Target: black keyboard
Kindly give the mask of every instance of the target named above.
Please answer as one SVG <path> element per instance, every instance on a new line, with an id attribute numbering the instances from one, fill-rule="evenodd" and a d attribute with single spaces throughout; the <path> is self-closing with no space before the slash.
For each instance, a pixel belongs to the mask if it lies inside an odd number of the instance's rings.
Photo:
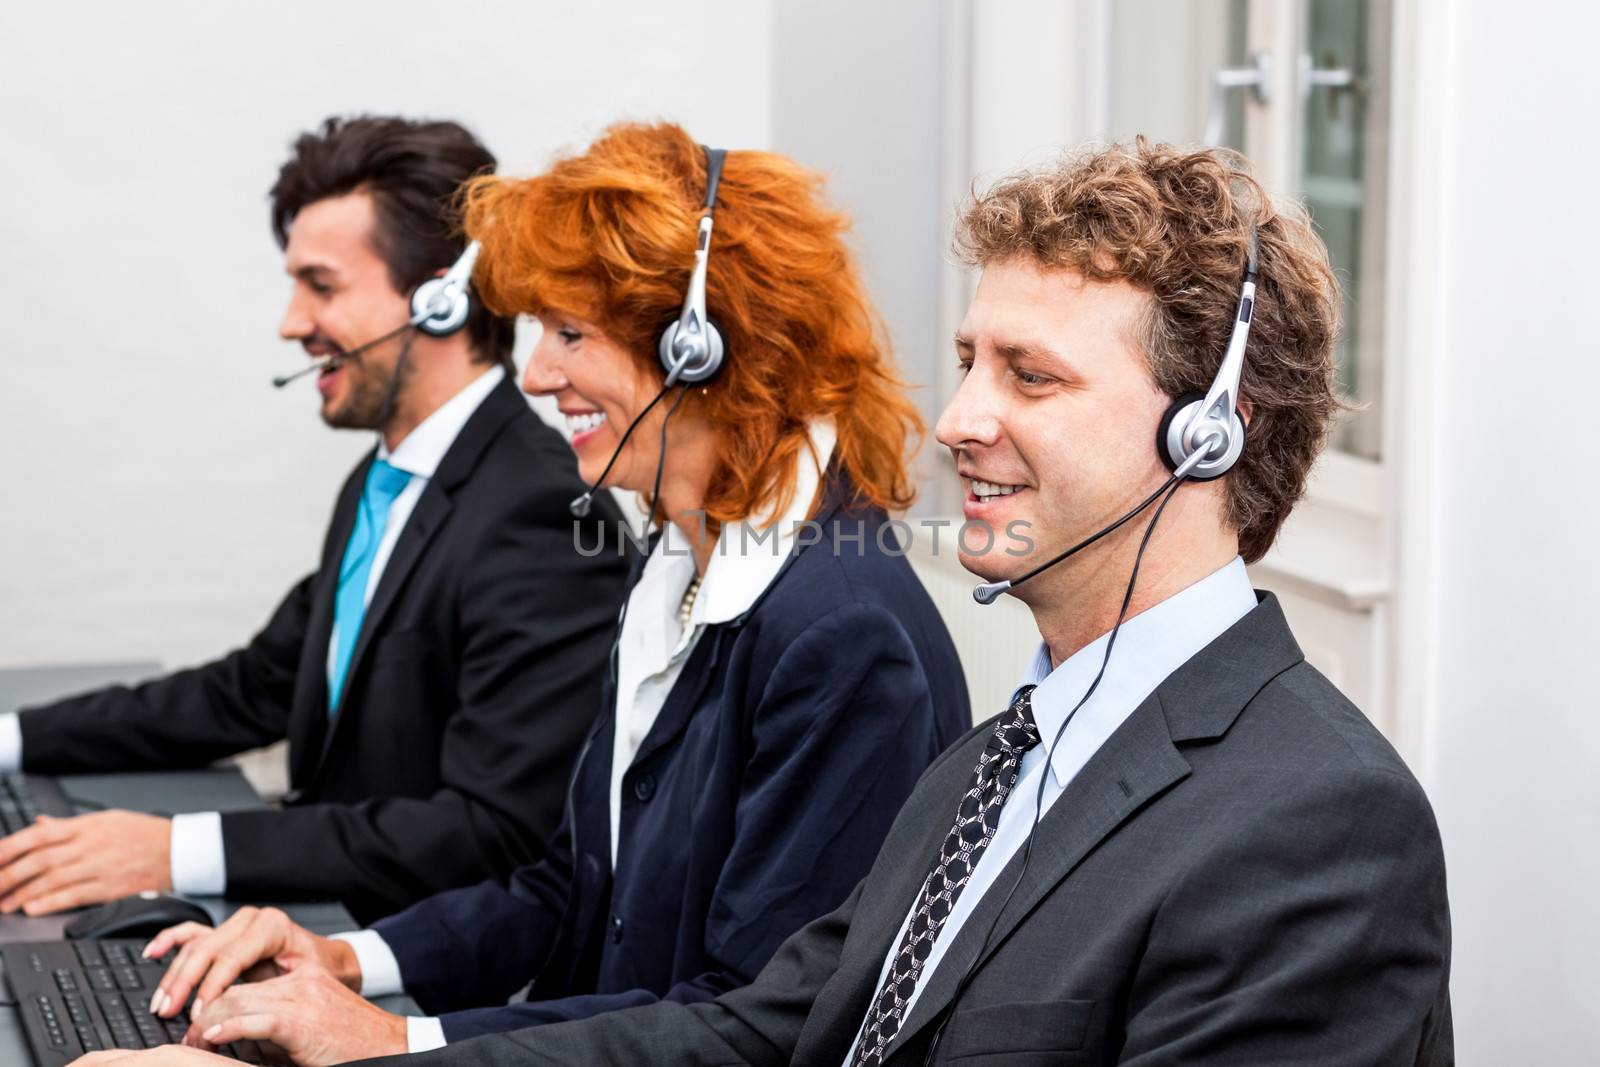
<path id="1" fill-rule="evenodd" d="M 11 834 L 32 824 L 36 816 L 43 814 L 55 817 L 69 817 L 76 814 L 75 808 L 65 795 L 56 779 L 13 773 L 0 774 L 0 836 Z"/>
<path id="2" fill-rule="evenodd" d="M 149 1002 L 173 954 L 162 960 L 143 960 L 144 940 L 111 939 L 10 944 L 0 947 L 0 954 L 37 1067 L 62 1067 L 87 1052 L 108 1049 L 140 1049 L 181 1042 L 190 1025 L 187 1010 L 168 1020 L 150 1013 Z M 255 1041 L 239 1041 L 218 1051 L 249 1064 L 270 1063 Z"/>

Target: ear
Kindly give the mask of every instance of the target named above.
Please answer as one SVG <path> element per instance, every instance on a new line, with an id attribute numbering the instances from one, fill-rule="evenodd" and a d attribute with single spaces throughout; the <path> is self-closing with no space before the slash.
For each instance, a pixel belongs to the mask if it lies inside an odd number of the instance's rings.
<path id="1" fill-rule="evenodd" d="M 1252 419 L 1253 413 L 1253 402 L 1247 397 L 1241 396 L 1237 403 L 1237 413 L 1244 424 L 1248 428 Z"/>

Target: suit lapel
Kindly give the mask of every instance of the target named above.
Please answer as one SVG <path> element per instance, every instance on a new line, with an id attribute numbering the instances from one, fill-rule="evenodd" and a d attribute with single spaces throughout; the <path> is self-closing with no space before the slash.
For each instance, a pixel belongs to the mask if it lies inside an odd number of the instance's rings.
<path id="1" fill-rule="evenodd" d="M 810 549 L 811 544 L 794 549 L 777 573 L 746 610 L 735 619 L 709 627 L 682 670 L 659 715 L 635 756 L 633 763 L 638 764 L 676 738 L 685 728 L 700 704 L 701 698 L 716 675 L 724 644 L 733 640 L 746 619 L 751 616 L 784 578 L 800 554 Z M 840 504 L 842 483 L 836 477 L 829 479 L 815 522 L 823 526 L 831 521 Z"/>
<path id="2" fill-rule="evenodd" d="M 630 766 L 639 764 L 679 736 L 700 706 L 701 699 L 716 673 L 724 641 L 730 639 L 734 629 L 733 624 L 724 624 L 708 628 L 690 655 L 659 714 L 644 738 Z"/>
<path id="3" fill-rule="evenodd" d="M 964 975 L 981 968 L 1051 892 L 1067 878 L 1081 861 L 1131 816 L 1187 776 L 1191 768 L 1179 750 L 1179 743 L 1222 738 L 1247 703 L 1271 680 L 1303 659 L 1273 595 L 1260 593 L 1255 608 L 1164 680 L 1090 759 L 1041 820 L 1025 875 L 1021 850 L 1014 855 L 960 929 L 886 1053 L 885 1061 L 948 1008 Z M 908 900 L 891 921 L 895 931 L 910 905 Z M 1013 884 L 1017 888 L 1008 904 L 1004 901 Z"/>
<path id="4" fill-rule="evenodd" d="M 841 955 L 839 967 L 819 991 L 796 1048 L 794 1063 L 838 1064 L 846 1047 L 835 1043 L 853 1041 L 876 991 L 884 960 L 893 949 L 903 920 L 916 900 L 956 812 L 960 797 L 991 731 L 987 728 L 975 732 L 959 750 L 951 753 L 924 784 L 927 799 L 900 841 L 898 831 L 890 832 L 895 854 L 881 853 L 850 922 L 850 932 Z"/>
<path id="5" fill-rule="evenodd" d="M 368 470 L 375 455 L 375 450 L 356 468 L 338 499 L 325 543 L 323 557 L 314 582 L 310 609 L 296 682 L 294 703 L 289 728 L 290 750 L 290 783 L 297 789 L 304 789 L 317 765 L 325 738 L 328 709 L 327 658 L 332 632 L 335 601 L 340 562 L 355 523 L 361 491 Z"/>
<path id="6" fill-rule="evenodd" d="M 1131 814 L 1189 773 L 1189 766 L 1174 746 L 1157 699 L 1153 694 L 1133 713 L 1074 778 L 1041 821 L 1023 882 L 1016 884 L 1023 861 L 1022 850 L 1013 856 L 961 927 L 890 1046 L 885 1059 L 946 1009 L 962 977 L 991 956 L 1035 906 Z M 1013 884 L 1018 887 L 996 922 L 996 914 Z M 894 920 L 897 927 L 904 910 Z"/>
<path id="7" fill-rule="evenodd" d="M 338 705 L 331 717 L 325 716 L 315 771 L 320 769 L 332 748 L 333 741 L 359 704 L 351 704 L 351 693 L 359 687 L 352 683 L 397 596 L 428 545 L 451 511 L 451 502 L 435 480 L 430 480 L 407 521 L 384 568 L 372 600 L 363 616 L 361 628 L 346 671 L 346 683 Z M 321 690 L 326 707 L 326 682 Z"/>
<path id="8" fill-rule="evenodd" d="M 454 492 L 466 481 L 491 443 L 510 419 L 519 413 L 531 416 L 530 410 L 509 378 L 499 382 L 465 423 L 423 491 L 398 538 L 363 617 L 361 629 L 346 672 L 346 683 L 330 727 L 326 727 L 314 771 L 320 771 L 332 748 L 334 739 L 361 705 L 351 703 L 351 694 L 359 688 L 357 678 L 362 664 L 386 618 L 428 546 L 453 511 Z M 354 522 L 354 502 L 350 517 L 331 567 L 336 579 L 338 564 Z M 333 591 L 322 598 L 328 617 L 328 630 L 323 633 L 323 650 L 332 630 Z M 322 705 L 326 708 L 326 678 L 321 689 Z"/>
<path id="9" fill-rule="evenodd" d="M 451 512 L 453 504 L 435 479 L 429 481 L 396 541 L 394 548 L 384 567 L 372 599 L 365 612 L 346 676 L 353 678 L 397 596 L 428 545 Z M 351 687 L 347 685 L 341 697 L 339 711 L 343 712 Z"/>

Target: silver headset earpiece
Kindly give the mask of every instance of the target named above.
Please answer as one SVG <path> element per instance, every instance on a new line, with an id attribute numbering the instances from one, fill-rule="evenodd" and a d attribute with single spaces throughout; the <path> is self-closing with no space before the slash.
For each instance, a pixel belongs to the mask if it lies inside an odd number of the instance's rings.
<path id="1" fill-rule="evenodd" d="M 472 275 L 481 247 L 479 242 L 472 241 L 445 274 L 425 281 L 414 291 L 411 302 L 412 316 L 409 323 L 422 332 L 437 337 L 447 336 L 461 329 L 465 324 L 471 309 L 469 290 Z"/>
<path id="2" fill-rule="evenodd" d="M 1223 361 L 1206 395 L 1190 394 L 1179 398 L 1167 409 L 1157 432 L 1157 449 L 1168 470 L 1176 471 L 1204 447 L 1207 454 L 1190 468 L 1189 481 L 1208 481 L 1222 476 L 1235 466 L 1246 444 L 1246 427 L 1237 412 L 1241 379 L 1257 284 L 1259 245 L 1255 230 L 1251 226 L 1245 276 L 1228 346 Z"/>
<path id="3" fill-rule="evenodd" d="M 710 243 L 713 229 L 713 212 L 725 151 L 703 147 L 707 160 L 707 189 L 703 215 L 699 224 L 694 266 L 680 317 L 663 330 L 658 343 L 658 354 L 666 374 L 665 388 L 678 384 L 697 384 L 708 380 L 720 370 L 724 356 L 724 342 L 719 330 L 706 314 L 706 285 Z"/>

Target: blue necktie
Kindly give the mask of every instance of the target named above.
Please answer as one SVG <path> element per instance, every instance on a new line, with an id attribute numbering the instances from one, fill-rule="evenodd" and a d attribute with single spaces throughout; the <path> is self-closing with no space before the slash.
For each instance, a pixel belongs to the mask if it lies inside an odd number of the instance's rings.
<path id="1" fill-rule="evenodd" d="M 337 708 L 345 679 L 366 610 L 366 591 L 373 562 L 382 539 L 390 508 L 413 476 L 380 459 L 373 462 L 368 472 L 359 506 L 357 519 L 341 563 L 335 605 L 335 655 L 329 677 L 329 702 L 330 714 Z"/>

